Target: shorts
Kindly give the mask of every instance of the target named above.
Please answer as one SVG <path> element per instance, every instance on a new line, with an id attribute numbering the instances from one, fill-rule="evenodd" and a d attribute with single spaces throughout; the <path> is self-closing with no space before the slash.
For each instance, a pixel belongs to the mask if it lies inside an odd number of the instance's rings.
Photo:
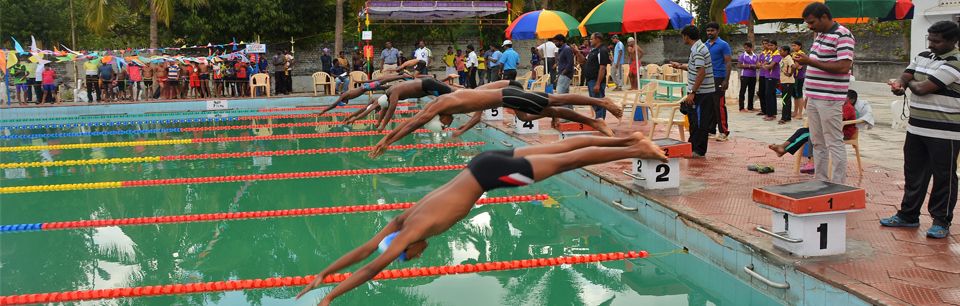
<path id="1" fill-rule="evenodd" d="M 362 87 L 361 88 L 366 91 L 383 90 L 386 88 L 382 87 L 380 82 L 378 81 L 373 81 L 371 82 L 363 83 Z"/>
<path id="2" fill-rule="evenodd" d="M 447 85 L 433 78 L 420 78 L 421 84 L 421 90 L 427 95 L 439 96 L 445 94 L 451 93 L 452 89 Z"/>
<path id="3" fill-rule="evenodd" d="M 481 153 L 476 156 L 468 163 L 467 168 L 471 173 L 484 191 L 487 191 L 499 188 L 516 187 L 525 186 L 534 183 L 532 166 L 528 160 L 522 157 L 514 157 L 514 150 L 498 150 L 496 151 L 488 151 Z"/>
<path id="4" fill-rule="evenodd" d="M 168 79 L 167 82 L 168 86 L 176 86 L 180 83 L 179 82 L 178 80 L 172 80 Z"/>
<path id="5" fill-rule="evenodd" d="M 209 74 L 200 74 L 199 76 L 200 80 L 209 80 L 210 78 Z"/>
<path id="6" fill-rule="evenodd" d="M 549 95 L 542 92 L 530 92 L 524 91 L 515 87 L 506 87 L 501 90 L 503 103 L 504 107 L 534 115 L 538 115 L 542 113 L 545 108 L 549 106 Z"/>
<path id="7" fill-rule="evenodd" d="M 21 91 L 28 91 L 30 87 L 26 84 L 17 84 L 16 86 L 16 90 Z"/>
<path id="8" fill-rule="evenodd" d="M 56 91 L 57 87 L 57 85 L 51 84 L 45 84 L 41 86 L 44 91 Z"/>
<path id="9" fill-rule="evenodd" d="M 794 89 L 793 96 L 795 98 L 802 98 L 803 96 L 803 90 L 804 78 L 796 78 L 795 81 L 793 89 Z"/>

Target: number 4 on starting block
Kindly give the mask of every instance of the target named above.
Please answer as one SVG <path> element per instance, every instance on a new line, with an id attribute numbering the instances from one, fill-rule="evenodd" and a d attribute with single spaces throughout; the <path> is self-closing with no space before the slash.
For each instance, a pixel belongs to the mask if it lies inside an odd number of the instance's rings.
<path id="1" fill-rule="evenodd" d="M 559 136 L 561 140 L 571 137 L 577 136 L 588 135 L 593 134 L 596 130 L 590 126 L 586 125 L 582 123 L 574 122 L 569 122 L 565 123 L 560 123 L 560 124 L 557 130 L 560 131 Z"/>
<path id="2" fill-rule="evenodd" d="M 515 130 L 517 134 L 535 134 L 539 133 L 539 120 L 527 121 L 523 121 L 515 117 Z"/>

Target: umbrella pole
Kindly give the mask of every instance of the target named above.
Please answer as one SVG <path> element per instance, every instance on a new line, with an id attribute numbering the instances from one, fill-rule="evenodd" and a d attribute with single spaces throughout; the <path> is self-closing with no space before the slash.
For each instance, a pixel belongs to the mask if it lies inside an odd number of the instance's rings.
<path id="1" fill-rule="evenodd" d="M 637 35 L 635 31 L 633 34 L 635 43 L 634 50 L 635 60 L 634 65 L 636 66 L 637 74 L 638 72 L 637 78 L 638 86 L 639 88 L 640 71 L 639 50 L 639 40 L 637 39 Z M 629 70 L 628 73 L 629 75 Z"/>

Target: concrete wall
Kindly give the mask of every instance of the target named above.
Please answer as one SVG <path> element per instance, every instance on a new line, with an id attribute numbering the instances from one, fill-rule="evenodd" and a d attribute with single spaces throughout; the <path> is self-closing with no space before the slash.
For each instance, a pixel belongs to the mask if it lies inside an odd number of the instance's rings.
<path id="1" fill-rule="evenodd" d="M 925 40 L 927 29 L 933 24 L 939 21 L 950 20 L 956 20 L 957 15 L 927 15 L 926 13 L 928 10 L 938 6 L 946 6 L 960 9 L 960 1 L 952 0 L 925 0 L 923 1 L 914 1 L 914 18 L 911 24 L 911 45 L 910 56 L 911 58 L 923 51 L 927 50 L 927 43 Z"/>

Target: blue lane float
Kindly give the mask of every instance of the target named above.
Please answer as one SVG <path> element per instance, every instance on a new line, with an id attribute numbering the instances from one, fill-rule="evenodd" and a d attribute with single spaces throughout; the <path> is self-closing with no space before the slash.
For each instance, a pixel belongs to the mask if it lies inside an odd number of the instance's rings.
<path id="1" fill-rule="evenodd" d="M 56 124 L 40 124 L 28 125 L 6 126 L 0 127 L 13 130 L 24 129 L 64 128 L 87 127 L 96 127 L 119 126 L 131 125 L 150 124 L 164 124 L 187 123 L 223 122 L 228 121 L 234 121 L 239 120 L 239 116 L 231 116 L 227 117 L 199 118 L 172 119 L 154 120 L 116 121 L 118 122 L 92 122 L 78 123 Z M 4 137 L 11 138 L 9 136 Z"/>

